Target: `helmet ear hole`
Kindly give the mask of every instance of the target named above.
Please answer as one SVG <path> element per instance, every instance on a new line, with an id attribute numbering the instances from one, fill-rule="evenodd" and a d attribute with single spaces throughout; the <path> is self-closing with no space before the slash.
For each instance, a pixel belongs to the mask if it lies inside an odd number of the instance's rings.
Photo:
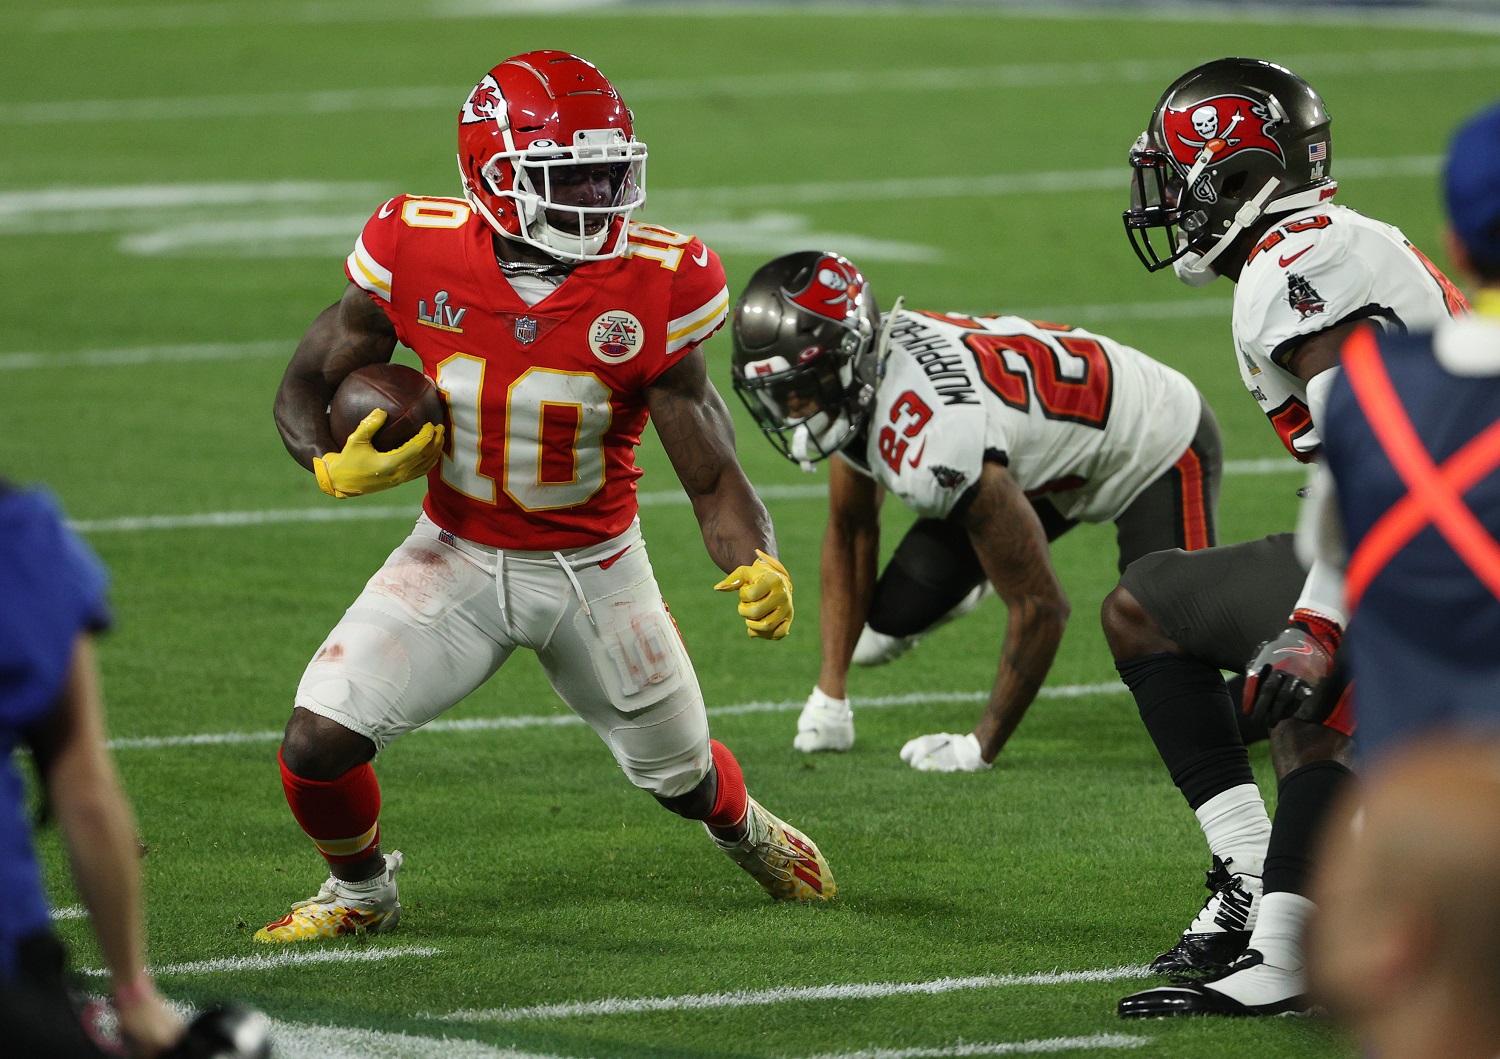
<path id="1" fill-rule="evenodd" d="M 1249 177 L 1248 172 L 1243 171 L 1230 175 L 1223 183 L 1221 192 L 1224 197 L 1232 199 L 1239 199 L 1243 197 L 1243 192 Z"/>

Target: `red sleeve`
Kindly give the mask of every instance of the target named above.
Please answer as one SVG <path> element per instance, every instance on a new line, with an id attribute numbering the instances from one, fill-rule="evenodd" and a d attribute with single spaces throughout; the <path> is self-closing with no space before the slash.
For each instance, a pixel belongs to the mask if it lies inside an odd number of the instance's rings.
<path id="1" fill-rule="evenodd" d="M 728 291 L 724 269 L 717 255 L 697 238 L 693 238 L 684 248 L 681 264 L 675 273 L 671 290 L 666 350 L 667 358 L 673 358 L 699 345 L 723 325 L 728 314 Z"/>
<path id="2" fill-rule="evenodd" d="M 401 195 L 386 202 L 366 223 L 345 263 L 345 271 L 350 281 L 365 290 L 374 302 L 385 310 L 388 316 L 392 316 L 392 292 L 393 272 L 397 257 L 397 241 L 400 228 L 400 213 L 407 196 Z"/>

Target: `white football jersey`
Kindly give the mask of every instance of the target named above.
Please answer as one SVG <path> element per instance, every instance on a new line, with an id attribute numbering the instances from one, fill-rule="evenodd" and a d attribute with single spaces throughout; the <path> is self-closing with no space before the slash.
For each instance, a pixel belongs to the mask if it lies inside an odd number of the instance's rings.
<path id="1" fill-rule="evenodd" d="M 1009 316 L 981 317 L 902 310 L 891 323 L 889 347 L 872 407 L 865 449 L 841 454 L 923 517 L 946 517 L 979 475 L 986 457 L 1000 459 L 1028 496 L 1046 496 L 1064 517 L 1100 523 L 1117 517 L 1143 489 L 1179 460 L 1198 430 L 1200 397 L 1189 379 L 1132 348 L 1088 331 Z"/>
<path id="2" fill-rule="evenodd" d="M 1467 307 L 1460 292 L 1394 227 L 1332 203 L 1289 214 L 1256 245 L 1241 273 L 1234 293 L 1232 330 L 1243 379 L 1290 452 L 1305 463 L 1321 445 L 1308 405 L 1306 384 L 1285 367 L 1287 357 L 1301 340 L 1347 321 L 1367 319 L 1386 330 L 1425 330 Z"/>

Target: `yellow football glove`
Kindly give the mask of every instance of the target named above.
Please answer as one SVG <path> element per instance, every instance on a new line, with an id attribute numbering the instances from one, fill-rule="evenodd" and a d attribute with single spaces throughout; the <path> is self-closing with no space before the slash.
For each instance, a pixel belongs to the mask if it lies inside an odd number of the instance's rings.
<path id="1" fill-rule="evenodd" d="M 794 614 L 791 579 L 782 562 L 757 548 L 757 559 L 753 564 L 740 566 L 713 587 L 720 591 L 739 591 L 738 613 L 745 619 L 749 636 L 775 640 L 787 636 Z"/>
<path id="2" fill-rule="evenodd" d="M 444 427 L 427 423 L 413 438 L 394 450 L 382 452 L 373 447 L 371 440 L 385 422 L 387 415 L 386 410 L 377 408 L 369 413 L 349 436 L 342 452 L 330 452 L 314 459 L 314 469 L 320 488 L 331 497 L 344 498 L 376 492 L 396 486 L 426 474 L 442 455 Z"/>

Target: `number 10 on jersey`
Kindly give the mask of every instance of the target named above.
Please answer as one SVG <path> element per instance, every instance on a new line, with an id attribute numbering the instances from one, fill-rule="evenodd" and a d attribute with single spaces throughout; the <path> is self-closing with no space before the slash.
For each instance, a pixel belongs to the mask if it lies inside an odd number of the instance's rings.
<path id="1" fill-rule="evenodd" d="M 497 504 L 496 480 L 502 482 L 505 494 L 525 510 L 554 510 L 582 505 L 603 487 L 605 479 L 603 439 L 612 419 L 611 392 L 594 374 L 531 367 L 508 388 L 502 424 L 483 418 L 481 397 L 486 365 L 481 358 L 457 353 L 437 366 L 436 381 L 448 402 L 452 427 L 450 448 L 440 465 L 443 482 L 477 501 Z M 493 433 L 505 430 L 503 446 L 493 444 Z"/>

